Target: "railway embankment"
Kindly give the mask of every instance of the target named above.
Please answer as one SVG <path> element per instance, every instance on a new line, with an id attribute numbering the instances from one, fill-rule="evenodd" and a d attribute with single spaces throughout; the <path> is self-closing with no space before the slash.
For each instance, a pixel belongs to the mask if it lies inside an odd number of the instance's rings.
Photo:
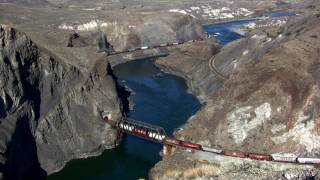
<path id="1" fill-rule="evenodd" d="M 160 59 L 157 63 L 172 71 L 178 72 L 189 81 L 190 87 L 204 102 L 204 107 L 174 134 L 177 138 L 219 149 L 227 149 L 265 154 L 280 153 L 291 153 L 301 157 L 319 158 L 320 149 L 319 114 L 319 104 L 320 100 L 319 93 L 319 51 L 320 45 L 318 40 L 320 16 L 312 13 L 297 17 L 292 17 L 287 24 L 277 30 L 277 36 L 270 36 L 266 30 L 252 32 L 246 37 L 226 45 L 217 52 L 207 51 L 206 57 L 202 48 L 184 46 L 178 51 Z M 175 154 L 164 158 L 161 162 L 156 165 L 150 173 L 150 177 L 154 179 L 182 179 L 189 176 L 194 177 L 225 179 L 239 178 L 248 179 L 265 179 L 277 177 L 284 179 L 298 178 L 302 179 L 319 177 L 319 170 L 310 166 L 300 165 L 268 164 L 247 160 L 240 160 L 238 164 L 238 158 L 231 158 L 233 162 L 223 164 L 228 160 L 219 161 L 216 155 L 203 154 L 202 152 L 186 152 L 178 149 Z M 211 72 L 208 66 L 208 62 L 212 54 L 215 54 L 215 65 L 219 72 L 226 76 L 227 80 L 217 80 L 216 74 Z"/>

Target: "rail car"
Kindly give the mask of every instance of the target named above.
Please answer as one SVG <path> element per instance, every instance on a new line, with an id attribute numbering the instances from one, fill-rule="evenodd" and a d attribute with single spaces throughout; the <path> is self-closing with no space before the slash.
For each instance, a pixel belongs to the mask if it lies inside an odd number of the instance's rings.
<path id="1" fill-rule="evenodd" d="M 148 46 L 144 46 L 139 48 L 141 48 L 141 50 L 149 49 L 149 47 Z"/>
<path id="2" fill-rule="evenodd" d="M 166 43 L 162 43 L 164 44 L 160 44 L 160 47 L 165 47 L 169 44 Z"/>
<path id="3" fill-rule="evenodd" d="M 175 45 L 178 45 L 180 43 L 178 42 L 175 42 L 171 44 Z"/>
<path id="4" fill-rule="evenodd" d="M 181 146 L 184 147 L 197 150 L 202 150 L 202 146 L 199 144 L 189 142 L 183 141 L 181 141 Z"/>
<path id="5" fill-rule="evenodd" d="M 235 157 L 246 158 L 247 157 L 247 153 L 246 152 L 231 150 L 224 150 L 223 153 L 224 155 L 229 156 Z"/>
<path id="6" fill-rule="evenodd" d="M 223 150 L 218 149 L 210 148 L 203 146 L 202 145 L 202 150 L 208 152 L 210 152 L 218 154 L 223 154 Z"/>
<path id="7" fill-rule="evenodd" d="M 274 161 L 283 162 L 297 162 L 297 160 L 298 156 L 292 153 L 273 153 L 275 154 L 271 154 L 272 158 Z"/>
<path id="8" fill-rule="evenodd" d="M 141 128 L 136 127 L 134 128 L 133 128 L 132 132 L 139 135 L 147 137 L 148 133 L 147 130 L 145 130 Z"/>
<path id="9" fill-rule="evenodd" d="M 167 138 L 169 137 L 165 138 L 164 142 L 168 144 L 173 145 L 180 146 L 181 145 L 181 141 L 173 138 Z"/>
<path id="10" fill-rule="evenodd" d="M 188 142 L 180 140 L 179 140 L 172 138 L 165 138 L 164 142 L 171 145 L 179 146 L 191 149 L 200 150 L 202 150 L 202 146 L 199 144 Z"/>
<path id="11" fill-rule="evenodd" d="M 270 155 L 266 154 L 261 154 L 253 153 L 249 153 L 248 156 L 250 159 L 256 160 L 260 160 L 271 161 L 272 159 L 272 157 Z"/>
<path id="12" fill-rule="evenodd" d="M 127 50 L 130 52 L 132 52 L 138 50 L 135 48 L 131 48 Z"/>
<path id="13" fill-rule="evenodd" d="M 123 52 L 117 51 L 116 51 L 111 54 L 116 55 L 121 53 Z"/>
<path id="14" fill-rule="evenodd" d="M 298 159 L 297 157 L 297 162 L 304 164 L 320 164 L 320 159 L 318 158 L 309 158 L 299 157 Z"/>

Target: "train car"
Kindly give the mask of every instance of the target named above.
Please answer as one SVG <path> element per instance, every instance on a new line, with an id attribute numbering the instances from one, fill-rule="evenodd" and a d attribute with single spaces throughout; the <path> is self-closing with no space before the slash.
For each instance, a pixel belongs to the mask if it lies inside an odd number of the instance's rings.
<path id="1" fill-rule="evenodd" d="M 148 136 L 148 135 L 147 131 L 141 128 L 134 127 L 132 131 L 133 133 L 143 136 Z"/>
<path id="2" fill-rule="evenodd" d="M 178 42 L 174 42 L 173 45 L 178 45 L 180 43 Z"/>
<path id="3" fill-rule="evenodd" d="M 130 52 L 132 52 L 136 50 L 136 48 L 131 48 L 127 50 Z"/>
<path id="4" fill-rule="evenodd" d="M 198 150 L 201 150 L 202 148 L 203 147 L 199 144 L 191 143 L 192 142 L 181 141 L 181 146 L 187 148 Z"/>
<path id="5" fill-rule="evenodd" d="M 273 153 L 275 154 L 271 154 L 272 158 L 274 161 L 283 162 L 296 162 L 298 156 L 292 153 Z"/>
<path id="6" fill-rule="evenodd" d="M 261 154 L 253 153 L 249 153 L 248 157 L 251 159 L 256 160 L 260 160 L 271 161 L 272 159 L 272 157 L 270 155 L 266 154 Z"/>
<path id="7" fill-rule="evenodd" d="M 150 48 L 148 46 L 145 46 L 141 47 L 141 50 L 144 50 Z"/>
<path id="8" fill-rule="evenodd" d="M 210 152 L 218 154 L 223 154 L 223 150 L 218 149 L 210 148 L 203 146 L 202 145 L 202 150 L 208 152 Z"/>
<path id="9" fill-rule="evenodd" d="M 243 158 L 247 157 L 247 153 L 240 151 L 226 150 L 224 150 L 223 154 L 227 156 L 230 156 Z"/>
<path id="10" fill-rule="evenodd" d="M 160 43 L 160 47 L 166 47 L 168 45 L 165 43 L 161 44 Z"/>
<path id="11" fill-rule="evenodd" d="M 297 157 L 297 161 L 300 163 L 305 164 L 320 164 L 320 159 L 318 158 L 308 158 L 300 157 L 298 159 Z"/>
<path id="12" fill-rule="evenodd" d="M 173 138 L 165 138 L 165 143 L 173 145 L 180 146 L 181 145 L 181 141 Z"/>

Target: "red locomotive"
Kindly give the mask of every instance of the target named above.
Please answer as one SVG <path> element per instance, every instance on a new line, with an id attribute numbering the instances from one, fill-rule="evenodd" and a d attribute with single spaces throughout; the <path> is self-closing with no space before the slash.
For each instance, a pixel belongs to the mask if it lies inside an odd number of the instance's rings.
<path id="1" fill-rule="evenodd" d="M 249 153 L 248 157 L 251 159 L 256 160 L 260 160 L 271 161 L 272 159 L 272 157 L 270 155 L 266 154 L 261 154 L 253 153 Z"/>
<path id="2" fill-rule="evenodd" d="M 247 153 L 246 152 L 238 151 L 228 150 L 224 150 L 224 155 L 229 156 L 238 157 L 242 158 L 246 158 L 247 157 Z"/>

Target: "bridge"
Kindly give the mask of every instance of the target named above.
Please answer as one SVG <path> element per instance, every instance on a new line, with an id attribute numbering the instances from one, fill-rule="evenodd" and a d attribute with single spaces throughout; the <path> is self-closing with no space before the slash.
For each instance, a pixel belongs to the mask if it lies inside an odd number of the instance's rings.
<path id="1" fill-rule="evenodd" d="M 107 116 L 104 116 L 103 119 L 105 122 L 110 124 L 110 125 L 118 130 L 118 137 L 121 138 L 123 133 L 131 135 L 151 141 L 162 144 L 164 145 L 163 150 L 163 155 L 168 155 L 173 154 L 176 148 L 179 147 L 192 150 L 193 151 L 203 151 L 212 153 L 224 156 L 230 156 L 240 158 L 249 158 L 253 160 L 268 161 L 272 161 L 285 163 L 308 164 L 320 165 L 320 158 L 308 157 L 302 157 L 296 154 L 290 153 L 284 153 L 262 154 L 250 152 L 245 152 L 234 150 L 221 149 L 217 149 L 210 147 L 203 146 L 203 145 L 186 141 L 177 139 L 167 136 L 165 131 L 162 127 L 154 125 L 128 118 L 123 118 L 119 121 L 114 121 Z"/>

